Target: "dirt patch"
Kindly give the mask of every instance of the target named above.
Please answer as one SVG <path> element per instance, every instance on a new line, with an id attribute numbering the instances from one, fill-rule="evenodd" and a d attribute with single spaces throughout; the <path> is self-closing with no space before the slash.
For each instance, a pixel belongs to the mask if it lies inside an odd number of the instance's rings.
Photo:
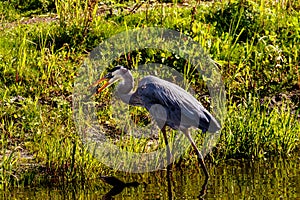
<path id="1" fill-rule="evenodd" d="M 261 102 L 263 103 L 267 101 L 270 101 L 270 108 L 278 107 L 279 106 L 289 104 L 290 112 L 293 114 L 297 114 L 297 117 L 300 122 L 300 90 L 299 88 L 295 88 L 290 91 L 284 92 L 282 92 L 273 96 L 262 99 Z"/>
<path id="2" fill-rule="evenodd" d="M 48 23 L 53 22 L 58 20 L 58 16 L 55 14 L 56 15 L 46 16 L 34 16 L 30 18 L 26 18 L 28 19 L 23 18 L 20 20 L 8 23 L 6 23 L 0 27 L 0 30 L 3 30 L 13 28 L 20 25 L 34 24 L 37 23 Z"/>

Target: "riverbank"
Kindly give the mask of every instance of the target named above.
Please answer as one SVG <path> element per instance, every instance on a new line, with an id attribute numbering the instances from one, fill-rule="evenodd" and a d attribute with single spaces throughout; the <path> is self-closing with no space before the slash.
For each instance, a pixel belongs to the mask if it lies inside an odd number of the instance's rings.
<path id="1" fill-rule="evenodd" d="M 49 183 L 94 180 L 101 174 L 116 173 L 102 164 L 84 149 L 73 120 L 72 99 L 75 78 L 89 52 L 103 41 L 115 34 L 136 28 L 157 26 L 179 31 L 189 36 L 201 44 L 203 48 L 217 64 L 223 78 L 227 95 L 227 113 L 218 143 L 206 159 L 212 163 L 220 163 L 232 158 L 258 160 L 275 156 L 286 158 L 299 157 L 300 147 L 299 99 L 300 79 L 299 59 L 300 27 L 300 6 L 298 2 L 291 3 L 267 1 L 233 1 L 197 3 L 163 4 L 158 2 L 140 3 L 133 2 L 121 3 L 116 2 L 96 3 L 96 1 L 82 1 L 82 5 L 70 0 L 68 4 L 61 1 L 30 1 L 37 2 L 42 6 L 37 7 L 4 1 L 0 3 L 1 18 L 0 49 L 0 159 L 0 188 L 5 189 L 14 186 L 29 186 L 44 181 Z M 168 65 L 183 73 L 189 80 L 197 95 L 196 96 L 205 106 L 209 106 L 209 93 L 203 81 L 195 78 L 194 74 L 185 74 L 187 65 L 170 52 L 158 50 L 143 51 L 131 53 L 131 61 L 122 57 L 117 62 L 129 68 L 134 68 L 141 64 L 151 61 Z M 123 135 L 121 130 L 117 128 L 118 122 L 111 118 L 111 107 L 107 104 L 111 98 L 109 90 L 97 99 L 101 104 L 97 107 L 99 122 L 110 130 L 107 134 Z M 118 141 L 120 146 L 136 151 L 152 150 L 164 146 L 163 142 L 159 139 L 156 146 L 145 148 L 150 142 L 144 138 L 126 138 Z M 190 149 L 183 155 L 181 164 L 190 165 L 197 162 Z M 149 115 L 143 110 L 138 109 L 133 111 L 141 119 L 149 120 Z M 199 147 L 203 138 L 199 135 L 196 139 Z"/>

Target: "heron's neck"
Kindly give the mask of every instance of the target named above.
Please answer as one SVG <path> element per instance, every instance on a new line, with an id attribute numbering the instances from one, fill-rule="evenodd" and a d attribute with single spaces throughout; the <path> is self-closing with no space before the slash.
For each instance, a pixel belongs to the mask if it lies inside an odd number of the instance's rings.
<path id="1" fill-rule="evenodd" d="M 132 74 L 131 74 L 129 70 L 127 73 L 123 75 L 123 80 L 119 83 L 117 87 L 116 94 L 123 102 L 129 104 L 130 100 L 131 97 L 133 93 L 134 81 Z"/>

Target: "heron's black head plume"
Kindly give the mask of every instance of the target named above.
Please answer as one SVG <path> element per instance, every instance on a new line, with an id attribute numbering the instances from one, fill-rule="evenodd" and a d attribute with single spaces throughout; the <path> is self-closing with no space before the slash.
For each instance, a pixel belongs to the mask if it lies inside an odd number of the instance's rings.
<path id="1" fill-rule="evenodd" d="M 124 69 L 128 69 L 126 67 L 119 65 L 107 71 L 111 73 L 121 69 L 123 68 Z"/>
<path id="2" fill-rule="evenodd" d="M 113 74 L 113 72 L 120 70 L 122 68 L 126 68 L 124 67 L 119 65 L 119 66 L 114 67 L 114 68 L 106 70 L 109 72 L 104 76 L 104 77 L 108 79 L 110 79 L 114 77 Z"/>

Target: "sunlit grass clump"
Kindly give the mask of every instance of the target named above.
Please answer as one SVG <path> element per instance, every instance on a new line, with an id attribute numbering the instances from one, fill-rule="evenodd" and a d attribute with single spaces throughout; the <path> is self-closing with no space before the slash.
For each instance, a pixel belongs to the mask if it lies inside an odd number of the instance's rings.
<path id="1" fill-rule="evenodd" d="M 228 114 L 224 124 L 220 140 L 213 152 L 212 157 L 216 156 L 217 160 L 221 158 L 254 159 L 275 157 L 282 156 L 286 158 L 294 156 L 292 152 L 299 151 L 300 124 L 297 118 L 297 113 L 292 114 L 288 102 L 284 102 L 282 105 L 272 106 L 268 101 L 263 103 L 258 99 L 254 97 L 249 97 L 244 103 L 240 104 L 233 103 L 228 106 Z"/>

